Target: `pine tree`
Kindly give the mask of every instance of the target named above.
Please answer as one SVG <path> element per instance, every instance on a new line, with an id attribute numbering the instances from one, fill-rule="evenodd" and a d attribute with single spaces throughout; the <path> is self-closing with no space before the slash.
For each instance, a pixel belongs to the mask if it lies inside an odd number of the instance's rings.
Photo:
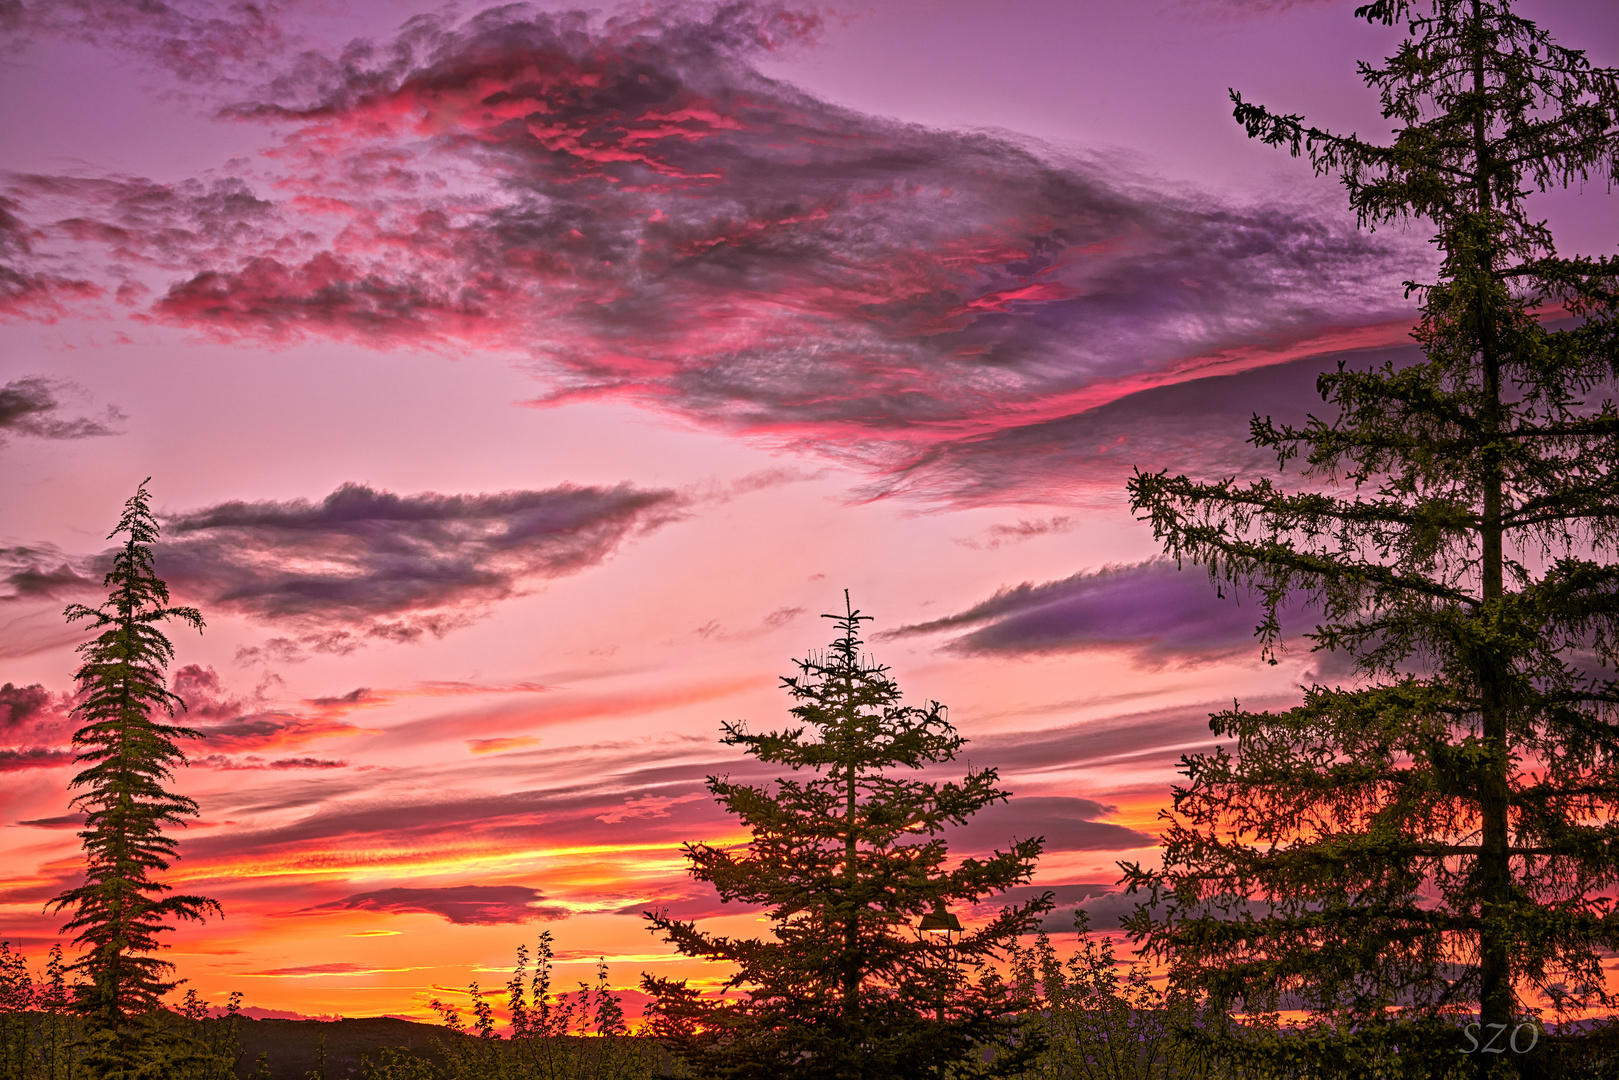
<path id="1" fill-rule="evenodd" d="M 1126 864 L 1126 882 L 1168 904 L 1163 919 L 1142 908 L 1130 925 L 1135 938 L 1171 961 L 1174 980 L 1227 1008 L 1311 1010 L 1323 1038 L 1259 1040 L 1271 1049 L 1368 1076 L 1373 1069 L 1512 1075 L 1533 1056 L 1479 1052 L 1527 1019 L 1611 1006 L 1599 951 L 1619 948 L 1619 916 L 1602 893 L 1619 883 L 1619 683 L 1614 680 L 1619 609 L 1619 413 L 1606 395 L 1619 372 L 1619 260 L 1558 257 L 1549 228 L 1530 214 L 1532 193 L 1619 173 L 1619 71 L 1595 68 L 1498 0 L 1380 0 L 1356 11 L 1372 23 L 1406 23 L 1407 36 L 1383 66 L 1360 65 L 1396 130 L 1387 145 L 1324 131 L 1231 95 L 1250 136 L 1309 155 L 1318 174 L 1337 173 L 1363 226 L 1427 222 L 1441 260 L 1434 280 L 1406 286 L 1420 297 L 1419 362 L 1362 369 L 1341 363 L 1317 387 L 1337 417 L 1289 427 L 1254 416 L 1251 442 L 1303 467 L 1303 481 L 1210 482 L 1137 472 L 1131 501 L 1172 555 L 1206 565 L 1214 578 L 1256 591 L 1265 604 L 1260 630 L 1267 656 L 1282 638 L 1277 606 L 1292 596 L 1316 607 L 1315 646 L 1354 661 L 1351 686 L 1311 686 L 1299 707 L 1278 713 L 1220 712 L 1210 726 L 1236 746 L 1185 759 L 1158 872 Z"/>
<path id="2" fill-rule="evenodd" d="M 648 912 L 650 927 L 688 956 L 736 965 L 728 986 L 743 991 L 739 998 L 705 998 L 682 982 L 643 976 L 643 987 L 654 996 L 651 1026 L 698 1075 L 733 1078 L 882 1078 L 944 1075 L 946 1069 L 976 1070 L 981 1050 L 1007 1039 L 1014 1000 L 984 964 L 1050 907 L 1050 894 L 1001 911 L 985 925 L 947 945 L 916 929 L 920 916 L 960 923 L 944 905 L 970 904 L 1030 879 L 1043 839 L 1029 838 L 984 859 L 966 858 L 947 870 L 948 850 L 940 831 L 1005 798 L 994 769 L 970 770 L 960 782 L 923 781 L 915 772 L 953 760 L 964 744 L 937 702 L 907 707 L 887 669 L 861 654 L 860 623 L 870 619 L 846 605 L 845 615 L 830 615 L 841 634 L 825 655 L 796 662 L 801 674 L 783 678 L 799 727 L 753 735 L 741 724 L 725 723 L 723 742 L 801 775 L 778 779 L 773 787 L 745 785 L 710 776 L 709 791 L 751 830 L 751 841 L 742 853 L 697 842 L 685 845 L 693 877 L 711 883 L 724 901 L 767 905 L 773 941 L 704 934 L 695 924 Z"/>
<path id="3" fill-rule="evenodd" d="M 163 830 L 199 813 L 195 801 L 165 789 L 173 766 L 185 760 L 174 740 L 199 737 L 199 732 L 157 720 L 185 704 L 167 688 L 164 671 L 173 657 L 173 646 L 157 625 L 172 618 L 201 630 L 203 618 L 195 608 L 170 606 L 167 586 L 154 574 L 152 546 L 160 534 L 143 481 L 110 537 L 127 536 L 103 582 L 110 595 L 99 608 L 71 604 L 64 613 L 69 622 L 88 620 L 98 635 L 78 648 L 84 660 L 75 676 L 81 693 L 76 712 L 85 723 L 73 736 L 78 761 L 91 763 L 71 781 L 70 788 L 86 788 L 71 804 L 84 813 L 85 882 L 54 897 L 51 908 L 73 912 L 62 932 L 76 932 L 73 942 L 85 951 L 70 967 L 84 978 L 77 1005 L 91 1027 L 88 1061 L 94 1073 L 113 1074 L 134 1068 L 150 1025 L 136 1022 L 156 1008 L 175 983 L 164 978 L 174 965 L 153 956 L 170 919 L 202 920 L 208 913 L 222 913 L 218 902 L 196 895 L 166 895 L 171 887 L 153 878 L 177 856 L 175 841 Z"/>

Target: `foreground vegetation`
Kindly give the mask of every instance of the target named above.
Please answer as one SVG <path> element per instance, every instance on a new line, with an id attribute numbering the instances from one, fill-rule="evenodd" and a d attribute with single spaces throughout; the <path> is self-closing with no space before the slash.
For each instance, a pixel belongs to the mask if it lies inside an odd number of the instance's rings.
<path id="1" fill-rule="evenodd" d="M 593 981 L 564 992 L 553 984 L 552 934 L 544 932 L 533 955 L 519 946 L 514 973 L 502 991 L 469 986 L 470 1010 L 433 1001 L 441 1023 L 433 1027 L 397 1021 L 256 1021 L 243 1018 L 239 993 L 218 1010 L 189 991 L 177 1010 L 142 1015 L 137 1026 L 168 1053 L 122 1075 L 129 1080 L 611 1080 L 721 1077 L 720 1073 L 695 1073 L 644 1025 L 632 1031 L 602 963 Z M 1068 955 L 1043 931 L 1009 949 L 1008 994 L 1032 1005 L 1005 1018 L 1022 1061 L 1008 1074 L 1024 1080 L 1344 1080 L 1443 1080 L 1474 1075 L 1478 1060 L 1463 1054 L 1435 1069 L 1430 1056 L 1396 1050 L 1382 1059 L 1343 1053 L 1341 1034 L 1321 1021 L 1289 1027 L 1274 1013 L 1237 1027 L 1180 989 L 1160 987 L 1140 961 L 1121 961 L 1107 934 L 1091 932 L 1083 910 L 1077 914 L 1077 943 Z M 86 1055 L 88 1023 L 71 1008 L 73 987 L 59 946 L 49 952 L 41 978 L 34 979 L 20 954 L 0 942 L 0 1080 L 90 1080 L 96 1066 Z M 1608 1022 L 1565 1033 L 1536 1032 L 1533 1049 L 1512 1062 L 1525 1075 L 1547 1080 L 1619 1077 L 1619 1025 Z M 957 1080 L 978 1068 L 965 1062 L 942 1073 Z M 1324 1067 L 1322 1053 L 1338 1046 L 1338 1059 Z M 1425 1037 L 1413 1029 L 1411 1048 Z"/>

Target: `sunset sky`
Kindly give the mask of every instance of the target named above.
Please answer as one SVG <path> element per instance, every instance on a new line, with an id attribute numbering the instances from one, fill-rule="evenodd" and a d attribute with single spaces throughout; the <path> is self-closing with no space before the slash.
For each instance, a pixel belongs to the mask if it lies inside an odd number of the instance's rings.
<path id="1" fill-rule="evenodd" d="M 1226 91 L 1370 137 L 1388 131 L 1353 65 L 1391 52 L 1400 32 L 1354 21 L 1352 0 L 888 0 L 872 5 L 438 6 L 429 0 L 176 0 L 150 11 L 122 0 L 0 0 L 0 935 L 36 959 L 59 935 L 43 903 L 78 879 L 78 818 L 68 810 L 75 602 L 97 602 L 111 527 L 145 476 L 165 527 L 157 571 L 208 619 L 202 636 L 175 626 L 174 685 L 203 733 L 173 783 L 202 806 L 167 880 L 220 900 L 227 917 L 167 935 L 179 974 L 214 1001 L 236 988 L 267 1015 L 429 1016 L 428 999 L 505 981 L 517 945 L 551 929 L 570 982 L 604 955 L 622 988 L 646 970 L 718 980 L 647 932 L 639 913 L 656 906 L 736 934 L 764 928 L 686 877 L 680 842 L 743 839 L 706 793 L 704 777 L 775 775 L 716 741 L 723 721 L 783 727 L 791 660 L 829 643 L 844 591 L 870 616 L 869 646 L 914 700 L 945 702 L 973 767 L 995 766 L 1013 797 L 953 836 L 961 855 L 1044 834 L 1037 882 L 1105 926 L 1121 911 L 1115 860 L 1148 860 L 1180 755 L 1208 747 L 1211 709 L 1291 704 L 1302 682 L 1340 677 L 1296 639 L 1269 667 L 1259 660 L 1252 603 L 1217 598 L 1203 569 L 1167 564 L 1123 494 L 1133 468 L 1227 475 L 1269 468 L 1245 441 L 1250 413 L 1303 417 L 1323 367 L 1409 358 L 1413 310 L 1400 285 L 1433 267 L 1425 229 L 1358 231 L 1333 181 L 1242 135 Z M 1619 197 L 1597 187 L 1539 199 L 1565 253 L 1613 253 L 1619 244 Z M 1605 0 L 1537 0 L 1518 9 L 1600 64 L 1619 65 L 1619 6 Z"/>

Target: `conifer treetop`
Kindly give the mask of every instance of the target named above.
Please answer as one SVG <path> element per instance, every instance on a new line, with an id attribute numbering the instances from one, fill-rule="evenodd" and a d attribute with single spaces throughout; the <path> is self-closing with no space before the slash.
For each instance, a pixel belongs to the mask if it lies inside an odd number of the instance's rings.
<path id="1" fill-rule="evenodd" d="M 218 902 L 201 896 L 165 895 L 171 887 L 154 878 L 178 855 L 175 841 L 164 830 L 200 813 L 196 801 L 166 789 L 173 767 L 186 761 L 174 740 L 202 737 L 196 730 L 154 719 L 154 713 L 172 717 L 185 703 L 167 687 L 165 671 L 175 652 L 158 624 L 172 618 L 201 631 L 204 619 L 196 608 L 170 605 L 167 585 L 154 573 L 152 546 L 160 535 L 144 481 L 127 503 L 111 537 L 126 536 L 104 580 L 109 598 L 96 608 L 74 603 L 63 612 L 70 623 L 86 619 L 97 635 L 79 647 L 83 661 L 75 675 L 81 691 L 76 713 L 85 723 L 73 736 L 77 762 L 88 765 L 70 781 L 70 789 L 83 789 L 70 804 L 84 814 L 85 881 L 50 900 L 48 909 L 73 911 L 62 932 L 75 931 L 74 943 L 86 950 L 71 967 L 89 978 L 77 1003 L 103 1035 L 110 1068 L 133 1052 L 127 1021 L 153 1008 L 175 984 L 164 977 L 174 966 L 153 956 L 171 919 L 199 920 L 222 911 Z"/>

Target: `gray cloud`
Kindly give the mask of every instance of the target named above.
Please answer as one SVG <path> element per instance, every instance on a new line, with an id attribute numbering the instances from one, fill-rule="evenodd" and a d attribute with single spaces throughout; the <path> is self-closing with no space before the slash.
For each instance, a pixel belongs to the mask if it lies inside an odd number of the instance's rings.
<path id="1" fill-rule="evenodd" d="M 1155 845 L 1157 839 L 1127 827 L 1094 820 L 1115 810 L 1083 797 L 1017 797 L 983 808 L 966 825 L 950 829 L 944 834 L 954 850 L 962 853 L 1009 849 L 1014 841 L 1045 836 L 1044 852 L 1095 850 L 1113 850 Z"/>
<path id="2" fill-rule="evenodd" d="M 488 605 L 533 589 L 540 580 L 573 573 L 602 561 L 627 537 L 653 529 L 676 517 L 678 501 L 673 492 L 572 486 L 484 495 L 396 495 L 349 483 L 319 502 L 235 502 L 167 517 L 156 569 L 173 585 L 205 600 L 209 607 L 335 632 L 348 642 L 371 637 L 404 641 L 454 628 Z"/>
<path id="3" fill-rule="evenodd" d="M 54 705 L 54 696 L 41 685 L 19 686 L 8 682 L 0 685 L 0 729 L 9 728 L 20 725 L 24 722 L 43 715 L 52 710 Z"/>
<path id="4" fill-rule="evenodd" d="M 75 755 L 73 751 L 47 747 L 32 747 L 22 749 L 8 748 L 0 749 L 0 772 L 9 772 L 40 768 L 49 768 L 72 764 Z"/>
<path id="5" fill-rule="evenodd" d="M 33 36 L 55 37 L 107 46 L 134 55 L 189 82 L 215 82 L 229 78 L 240 80 L 295 52 L 298 39 L 286 28 L 286 15 L 302 5 L 296 0 L 175 0 L 129 3 L 122 0 L 0 0 L 0 30 L 16 41 Z"/>
<path id="6" fill-rule="evenodd" d="M 373 641 L 408 642 L 465 626 L 498 601 L 532 592 L 548 579 L 573 574 L 604 561 L 623 543 L 682 516 L 687 500 L 670 490 L 564 485 L 544 490 L 472 495 L 398 495 L 348 483 L 321 501 L 232 502 L 165 518 L 163 539 L 155 548 L 157 572 L 179 593 L 211 614 L 225 611 L 286 625 L 294 633 L 243 650 L 241 660 L 295 660 L 310 652 L 346 653 Z M 46 600 L 95 591 L 112 555 L 73 556 L 50 544 L 0 547 L 0 601 Z"/>
<path id="7" fill-rule="evenodd" d="M 74 439 L 119 434 L 114 426 L 126 418 L 118 409 L 109 406 L 101 420 L 87 417 L 64 418 L 59 415 L 63 407 L 63 397 L 79 390 L 74 384 L 65 380 L 35 376 L 18 379 L 0 386 L 0 446 L 7 433 L 50 439 Z M 4 279 L 0 277 L 0 304 L 4 300 L 3 289 Z"/>
<path id="8" fill-rule="evenodd" d="M 243 650 L 240 660 L 295 660 L 309 652 L 348 653 L 372 641 L 407 642 L 463 627 L 497 602 L 534 591 L 545 580 L 575 573 L 606 560 L 624 541 L 659 528 L 684 514 L 684 498 L 669 490 L 565 485 L 543 490 L 471 495 L 399 495 L 349 483 L 319 501 L 231 502 L 164 518 L 164 538 L 155 548 L 155 567 L 175 591 L 202 606 L 206 614 L 229 612 L 286 625 L 295 632 Z M 94 590 L 111 556 L 74 557 L 49 544 L 0 548 L 0 601 L 52 598 Z"/>
<path id="9" fill-rule="evenodd" d="M 1250 420 L 1255 414 L 1298 425 L 1312 413 L 1331 417 L 1316 388 L 1316 377 L 1340 359 L 1356 370 L 1391 362 L 1402 367 L 1418 356 L 1414 347 L 1359 349 L 1327 355 L 1315 355 L 1230 374 L 1216 374 L 1139 390 L 1098 406 L 964 438 L 942 441 L 867 483 L 866 494 L 876 496 L 911 493 L 967 505 L 993 503 L 1019 494 L 1032 500 L 1091 497 L 1103 491 L 1112 502 L 1122 501 L 1125 484 L 1134 471 L 1184 473 L 1209 479 L 1276 471 L 1275 454 L 1249 446 Z M 1013 533 L 976 540 L 968 546 L 993 547 L 1027 537 Z"/>
<path id="10" fill-rule="evenodd" d="M 26 546 L 0 547 L 0 581 L 7 589 L 0 601 L 27 599 L 49 599 L 98 587 L 101 577 L 95 574 L 85 559 L 72 557 L 51 543 Z"/>
<path id="11" fill-rule="evenodd" d="M 349 767 L 350 763 L 346 760 L 309 757 L 266 759 L 256 755 L 247 755 L 236 757 L 219 754 L 212 754 L 188 759 L 187 766 L 211 768 L 226 771 L 257 770 L 323 770 Z"/>
<path id="12" fill-rule="evenodd" d="M 1057 728 L 992 733 L 975 738 L 972 744 L 974 757 L 992 763 L 1004 772 L 1101 764 L 1127 757 L 1161 756 L 1166 762 L 1174 762 L 1182 750 L 1213 744 L 1214 740 L 1209 728 L 1209 714 L 1220 706 L 1211 705 L 1207 707 L 1195 706 L 1076 723 Z"/>
<path id="13" fill-rule="evenodd" d="M 455 925 L 496 925 L 565 918 L 569 912 L 565 907 L 541 904 L 544 895 L 535 888 L 511 885 L 491 886 L 464 885 L 447 887 L 397 887 L 363 892 L 307 909 L 313 911 L 364 910 L 398 914 L 435 913 Z"/>
<path id="14" fill-rule="evenodd" d="M 82 827 L 88 818 L 83 814 L 69 814 L 37 819 L 18 820 L 17 824 L 21 826 L 49 829 L 76 829 Z"/>
<path id="15" fill-rule="evenodd" d="M 1107 647 L 1127 647 L 1146 662 L 1210 659 L 1259 649 L 1253 635 L 1261 614 L 1256 600 L 1239 598 L 1228 585 L 1222 600 L 1204 570 L 1194 567 L 1179 569 L 1167 559 L 1085 572 L 1058 581 L 1007 588 L 965 611 L 925 623 L 901 627 L 883 636 L 898 637 L 937 633 L 973 627 L 947 644 L 952 651 L 977 654 L 1030 654 Z M 1284 629 L 1301 630 L 1298 609 L 1285 610 Z"/>

